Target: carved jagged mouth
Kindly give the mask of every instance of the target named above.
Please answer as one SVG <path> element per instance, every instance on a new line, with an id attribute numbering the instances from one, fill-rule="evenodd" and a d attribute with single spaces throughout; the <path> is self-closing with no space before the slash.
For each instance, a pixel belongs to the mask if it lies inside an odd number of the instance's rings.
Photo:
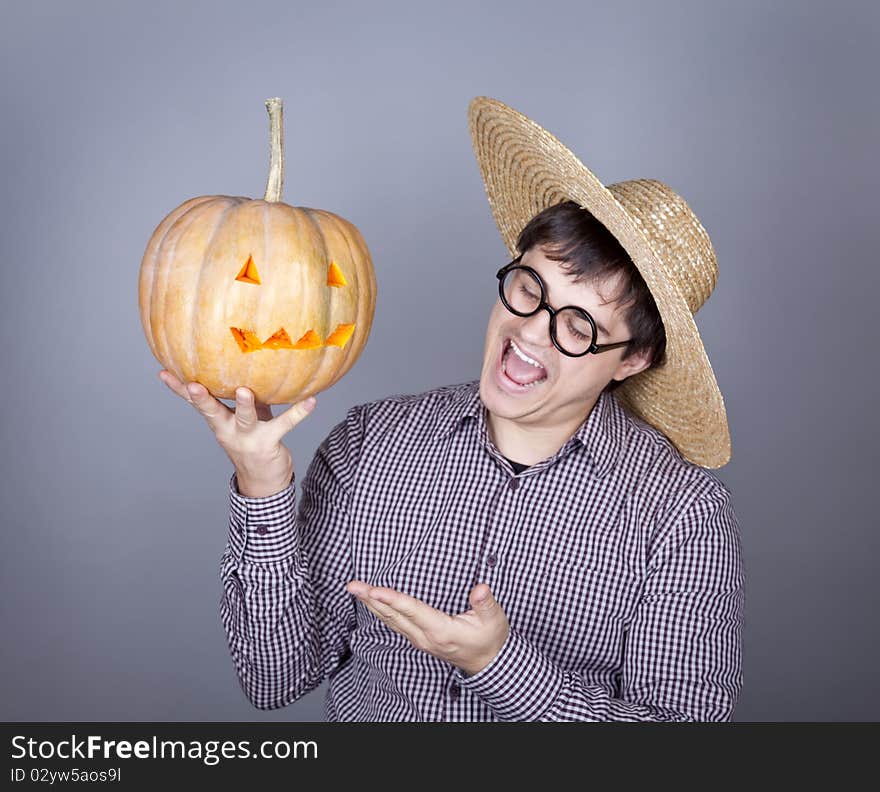
<path id="1" fill-rule="evenodd" d="M 314 349 L 326 346 L 335 346 L 343 348 L 353 333 L 355 324 L 338 324 L 335 330 L 324 340 L 312 330 L 308 330 L 299 340 L 293 343 L 284 328 L 280 328 L 265 340 L 261 342 L 258 337 L 252 330 L 230 327 L 231 332 L 242 352 L 246 353 L 264 349 L 280 349 L 303 350 Z"/>

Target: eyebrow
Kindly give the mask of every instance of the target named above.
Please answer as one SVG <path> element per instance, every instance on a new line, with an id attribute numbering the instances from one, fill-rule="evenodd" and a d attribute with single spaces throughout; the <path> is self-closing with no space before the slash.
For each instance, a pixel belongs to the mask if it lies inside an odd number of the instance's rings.
<path id="1" fill-rule="evenodd" d="M 599 321 L 593 314 L 589 314 L 594 317 L 593 318 L 596 324 L 597 329 L 606 336 L 610 336 L 609 332 Z"/>

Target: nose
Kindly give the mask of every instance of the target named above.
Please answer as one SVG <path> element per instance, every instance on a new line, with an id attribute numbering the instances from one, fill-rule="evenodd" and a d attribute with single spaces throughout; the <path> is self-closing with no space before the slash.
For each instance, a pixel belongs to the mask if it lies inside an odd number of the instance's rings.
<path id="1" fill-rule="evenodd" d="M 552 347 L 552 342 L 550 334 L 550 312 L 543 307 L 534 314 L 528 317 L 521 317 L 521 330 L 520 334 L 523 340 L 537 348 L 548 348 Z"/>

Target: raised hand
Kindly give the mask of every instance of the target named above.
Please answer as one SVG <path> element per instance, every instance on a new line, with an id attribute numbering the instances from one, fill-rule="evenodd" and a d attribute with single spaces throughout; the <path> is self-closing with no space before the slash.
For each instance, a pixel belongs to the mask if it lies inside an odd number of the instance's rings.
<path id="1" fill-rule="evenodd" d="M 296 403 L 274 418 L 270 406 L 256 401 L 251 390 L 244 387 L 236 388 L 235 410 L 231 409 L 212 396 L 204 386 L 197 382 L 191 382 L 185 385 L 171 372 L 163 369 L 159 373 L 159 378 L 173 392 L 194 406 L 206 421 L 235 468 L 239 492 L 247 497 L 263 497 L 279 492 L 289 485 L 294 469 L 292 456 L 280 440 L 309 414 L 317 403 L 314 395 Z"/>

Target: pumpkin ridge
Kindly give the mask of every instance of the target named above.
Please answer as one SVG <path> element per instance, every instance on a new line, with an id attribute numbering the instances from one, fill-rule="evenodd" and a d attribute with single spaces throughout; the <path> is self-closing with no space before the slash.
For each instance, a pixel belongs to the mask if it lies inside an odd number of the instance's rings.
<path id="1" fill-rule="evenodd" d="M 260 199 L 255 199 L 249 204 L 255 207 L 259 205 L 262 228 L 262 261 L 270 261 L 269 254 L 269 238 L 267 226 L 267 203 L 260 205 Z M 261 309 L 264 303 L 265 287 L 262 287 L 258 292 L 252 320 L 256 331 L 261 325 Z M 254 360 L 259 356 L 253 355 L 247 359 L 245 367 L 244 382 L 253 383 L 253 376 Z M 233 284 L 227 284 L 227 288 L 232 288 Z M 267 397 L 271 399 L 274 393 Z"/>
<path id="2" fill-rule="evenodd" d="M 313 306 L 321 291 L 315 288 L 315 279 L 309 272 L 315 267 L 311 257 L 300 257 L 296 270 L 300 293 L 311 295 L 306 304 Z M 322 360 L 320 355 L 309 354 L 304 357 L 304 361 L 297 371 L 291 372 L 291 376 L 299 383 L 298 392 L 303 393 L 318 376 L 322 366 Z M 305 220 L 308 211 L 301 207 L 290 207 L 289 216 L 295 225 L 298 244 L 308 246 L 315 235 L 315 230 Z M 292 345 L 295 350 L 306 351 L 318 348 L 321 339 L 315 334 L 313 325 L 310 320 L 305 331 Z M 325 245 L 322 235 L 316 235 L 321 244 Z M 307 308 L 306 315 L 311 318 L 313 312 Z M 318 343 L 314 343 L 316 338 Z"/>
<path id="3" fill-rule="evenodd" d="M 148 343 L 154 355 L 159 359 L 155 330 L 151 318 L 151 312 L 153 292 L 159 267 L 158 252 L 162 240 L 175 221 L 183 216 L 191 209 L 210 199 L 210 196 L 198 196 L 185 201 L 173 210 L 159 223 L 149 241 L 141 265 L 141 276 L 139 280 L 139 310 L 143 327 Z M 184 207 L 188 207 L 172 220 L 170 218 Z"/>
<path id="4" fill-rule="evenodd" d="M 274 217 L 273 234 L 283 238 L 289 238 L 292 233 L 298 240 L 299 230 L 299 225 L 296 217 L 297 209 L 282 202 L 270 204 L 270 211 Z M 276 393 L 285 394 L 289 393 L 293 390 L 302 390 L 291 387 L 291 379 L 296 383 L 299 372 L 299 367 L 294 365 L 287 368 L 276 380 L 277 384 Z M 300 274 L 298 283 L 293 279 L 298 290 L 302 288 L 302 275 Z M 291 350 L 293 347 L 293 342 L 291 338 Z M 293 267 L 293 262 L 288 266 Z"/>
<path id="5" fill-rule="evenodd" d="M 151 301 L 149 311 L 157 345 L 163 358 L 167 360 L 171 358 L 169 345 L 164 324 L 161 320 L 165 315 L 167 284 L 170 274 L 164 267 L 158 266 L 158 262 L 166 253 L 166 243 L 174 230 L 177 234 L 171 246 L 171 255 L 175 251 L 179 237 L 188 225 L 181 225 L 180 220 L 187 218 L 192 221 L 191 213 L 193 209 L 203 204 L 194 204 L 173 221 L 164 231 L 156 247 L 156 253 L 157 265 L 154 271 L 154 277 L 152 287 L 150 291 Z M 175 370 L 175 375 L 180 372 Z"/>
<path id="6" fill-rule="evenodd" d="M 169 256 L 172 260 L 179 244 L 193 224 L 210 211 L 215 203 L 213 196 L 207 200 L 192 207 L 174 222 L 168 230 L 159 246 L 163 259 Z M 183 361 L 178 360 L 168 336 L 168 323 L 166 319 L 168 312 L 168 297 L 169 291 L 168 284 L 173 275 L 173 269 L 167 269 L 161 300 L 161 337 L 165 348 L 164 352 L 166 359 L 173 360 L 176 368 L 175 373 L 181 375 L 182 379 L 188 379 L 183 366 Z M 163 244 L 176 231 L 170 251 L 163 250 Z M 184 361 L 187 365 L 197 365 L 197 359 L 195 363 L 191 358 Z M 196 287 L 197 291 L 202 271 L 200 267 Z"/>
<path id="7" fill-rule="evenodd" d="M 320 243 L 320 256 L 322 263 L 329 260 L 329 252 L 324 234 L 319 224 L 315 222 L 311 214 L 312 210 L 307 207 L 299 207 L 294 209 L 299 232 L 303 236 L 310 234 L 318 239 Z M 327 362 L 324 355 L 315 355 L 309 357 L 314 358 L 313 369 L 306 375 L 305 382 L 301 385 L 300 392 L 311 392 L 311 387 L 316 381 L 320 382 L 325 379 L 324 374 L 327 367 Z M 297 343 L 304 340 L 309 332 L 313 332 L 316 343 L 315 350 L 322 345 L 322 339 L 313 326 Z M 325 314 L 320 317 L 324 325 L 330 324 Z"/>
<path id="8" fill-rule="evenodd" d="M 352 264 L 357 292 L 355 296 L 355 304 L 359 313 L 354 320 L 354 328 L 349 335 L 349 339 L 361 321 L 360 311 L 362 287 L 361 273 L 358 268 L 357 264 L 359 257 L 354 255 L 349 234 L 349 230 L 342 221 L 333 214 L 321 212 L 326 216 L 329 223 L 334 226 L 345 244 L 348 252 L 348 259 Z M 335 376 L 340 371 L 347 371 L 350 366 L 349 359 L 355 347 L 353 343 L 346 351 L 345 344 L 340 352 L 338 364 L 334 372 L 334 382 L 339 378 Z"/>
<path id="9" fill-rule="evenodd" d="M 194 372 L 201 371 L 201 357 L 197 340 L 199 327 L 198 305 L 202 287 L 203 278 L 207 262 L 211 261 L 212 251 L 219 231 L 223 226 L 229 214 L 242 203 L 237 197 L 219 196 L 230 201 L 216 219 L 213 229 L 205 247 L 192 301 L 192 313 L 190 318 L 191 336 L 190 344 L 192 348 Z"/>

